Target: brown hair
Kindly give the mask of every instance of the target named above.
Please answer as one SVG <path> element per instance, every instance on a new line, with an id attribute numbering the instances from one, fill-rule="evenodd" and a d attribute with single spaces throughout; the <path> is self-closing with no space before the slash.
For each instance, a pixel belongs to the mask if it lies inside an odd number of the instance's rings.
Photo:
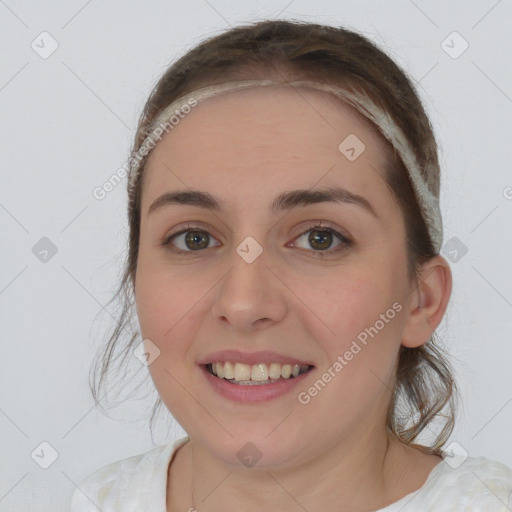
<path id="1" fill-rule="evenodd" d="M 423 177 L 434 185 L 432 191 L 438 198 L 440 182 L 437 146 L 431 125 L 411 82 L 394 61 L 365 37 L 346 29 L 303 22 L 277 20 L 258 22 L 236 27 L 201 43 L 176 61 L 159 80 L 152 92 L 140 117 L 132 154 L 140 148 L 149 132 L 149 128 L 160 112 L 178 98 L 199 88 L 232 80 L 242 80 L 258 78 L 308 80 L 335 85 L 348 85 L 366 91 L 372 100 L 387 112 L 406 136 L 424 174 L 430 169 L 435 169 L 435 176 Z M 387 430 L 408 445 L 436 418 L 442 418 L 442 429 L 429 446 L 417 446 L 427 453 L 442 455 L 442 447 L 454 429 L 457 390 L 450 365 L 434 334 L 426 343 L 416 348 L 400 347 L 395 383 L 386 421 Z M 107 374 L 116 361 L 120 368 L 139 342 L 139 331 L 133 327 L 134 286 L 138 254 L 142 179 L 137 179 L 128 207 L 129 235 L 129 251 L 120 285 L 113 299 L 121 299 L 121 315 L 108 342 L 96 359 L 91 389 L 97 404 Z M 414 193 L 408 173 L 396 152 L 393 161 L 384 168 L 384 176 L 388 186 L 399 204 L 405 220 L 409 279 L 419 279 L 420 266 L 436 255 Z M 129 342 L 118 350 L 118 342 L 125 330 L 130 332 Z M 158 396 L 150 422 L 150 426 L 162 401 Z"/>

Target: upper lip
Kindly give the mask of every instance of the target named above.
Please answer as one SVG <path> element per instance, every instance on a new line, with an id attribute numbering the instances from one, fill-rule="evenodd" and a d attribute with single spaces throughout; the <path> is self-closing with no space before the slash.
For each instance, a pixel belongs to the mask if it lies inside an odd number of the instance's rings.
<path id="1" fill-rule="evenodd" d="M 199 359 L 196 363 L 201 364 L 209 364 L 224 361 L 235 362 L 251 365 L 262 363 L 274 363 L 298 365 L 305 365 L 314 366 L 311 362 L 298 359 L 271 351 L 261 351 L 248 353 L 235 350 L 220 350 Z"/>

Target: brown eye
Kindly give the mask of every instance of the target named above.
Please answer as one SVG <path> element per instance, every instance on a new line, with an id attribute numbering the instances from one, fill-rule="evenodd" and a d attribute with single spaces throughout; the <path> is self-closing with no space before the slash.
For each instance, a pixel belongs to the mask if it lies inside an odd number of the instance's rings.
<path id="1" fill-rule="evenodd" d="M 187 232 L 184 240 L 186 246 L 192 250 L 202 249 L 208 247 L 209 240 L 209 236 L 206 232 L 192 231 Z"/>
<path id="2" fill-rule="evenodd" d="M 304 240 L 307 236 L 306 243 L 310 246 L 305 248 L 307 249 L 312 248 L 316 254 L 322 256 L 328 253 L 336 253 L 354 245 L 352 241 L 332 228 L 320 225 L 316 225 L 311 227 L 297 238 L 296 240 Z M 338 243 L 333 246 L 334 239 L 338 239 Z M 295 243 L 291 245 L 295 246 Z M 329 251 L 333 247 L 335 248 Z"/>
<path id="3" fill-rule="evenodd" d="M 213 237 L 210 237 L 209 233 L 203 230 L 184 230 L 169 237 L 162 245 L 170 245 L 175 246 L 177 252 L 189 254 L 192 252 L 201 250 L 209 247 Z"/>
<path id="4" fill-rule="evenodd" d="M 315 230 L 311 230 L 308 239 L 308 241 L 314 249 L 325 250 L 329 248 L 332 243 L 333 238 L 333 234 L 327 231 Z"/>

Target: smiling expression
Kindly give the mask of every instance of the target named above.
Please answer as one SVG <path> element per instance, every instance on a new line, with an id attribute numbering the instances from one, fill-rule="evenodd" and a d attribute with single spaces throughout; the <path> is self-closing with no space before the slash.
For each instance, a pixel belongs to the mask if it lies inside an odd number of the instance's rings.
<path id="1" fill-rule="evenodd" d="M 240 464 L 236 452 L 249 441 L 263 453 L 262 463 L 271 466 L 307 460 L 343 439 L 383 429 L 401 337 L 407 321 L 407 301 L 412 289 L 408 280 L 404 217 L 382 174 L 390 149 L 367 120 L 325 92 L 255 89 L 212 97 L 195 107 L 152 151 L 144 171 L 141 210 L 141 228 L 135 287 L 137 311 L 143 339 L 150 339 L 161 353 L 148 368 L 162 401 L 190 436 L 213 454 L 230 463 Z M 297 395 L 311 387 L 349 348 L 360 332 L 372 326 L 397 302 L 404 308 L 378 332 L 306 406 L 297 400 Z M 311 367 L 295 377 L 249 386 L 229 382 L 217 376 L 216 362 L 224 373 L 226 361 L 245 383 L 248 373 L 261 380 L 272 369 L 281 372 L 286 364 Z M 339 150 L 340 143 L 354 134 L 364 145 L 364 151 L 353 161 Z"/>

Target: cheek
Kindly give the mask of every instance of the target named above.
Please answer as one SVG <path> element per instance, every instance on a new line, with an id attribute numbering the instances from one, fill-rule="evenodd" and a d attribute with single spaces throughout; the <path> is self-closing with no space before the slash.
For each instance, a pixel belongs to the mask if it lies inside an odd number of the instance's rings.
<path id="1" fill-rule="evenodd" d="M 395 274 L 382 267 L 369 271 L 367 266 L 359 271 L 353 267 L 344 272 L 334 274 L 328 279 L 317 281 L 315 288 L 304 287 L 298 292 L 308 306 L 309 312 L 304 318 L 308 318 L 308 329 L 315 339 L 317 344 L 321 345 L 327 357 L 325 364 L 330 367 L 340 355 L 351 364 L 346 366 L 361 368 L 362 366 L 380 368 L 384 371 L 392 365 L 401 341 L 401 332 L 403 328 L 403 313 L 404 307 L 400 284 Z"/>
<path id="2" fill-rule="evenodd" d="M 398 289 L 392 285 L 389 273 L 383 278 L 368 272 L 358 274 L 353 270 L 319 286 L 320 292 L 303 296 L 305 301 L 315 313 L 303 317 L 317 346 L 321 348 L 324 356 L 315 381 L 308 383 L 308 387 L 299 390 L 304 401 L 310 400 L 310 405 L 318 417 L 329 416 L 334 424 L 346 426 L 348 432 L 371 411 L 380 410 L 388 401 L 388 393 L 393 388 L 394 370 L 401 339 L 400 333 L 403 327 L 403 315 L 404 309 Z"/>
<path id="3" fill-rule="evenodd" d="M 176 418 L 181 419 L 181 411 L 190 398 L 184 390 L 193 362 L 189 360 L 189 350 L 193 336 L 194 316 L 198 307 L 197 300 L 201 295 L 194 291 L 194 286 L 188 286 L 183 277 L 172 275 L 153 261 L 149 264 L 142 256 L 138 263 L 135 297 L 138 319 L 143 339 L 150 339 L 159 349 L 159 355 L 148 367 L 151 377 L 158 392 L 167 407 Z"/>
<path id="4" fill-rule="evenodd" d="M 151 258 L 141 255 L 137 270 L 135 298 L 136 302 L 138 319 L 142 336 L 151 340 L 159 347 L 162 357 L 159 362 L 165 362 L 166 366 L 175 368 L 184 362 L 187 366 L 192 363 L 188 359 L 187 352 L 193 342 L 196 332 L 206 315 L 209 296 L 208 292 L 215 286 L 216 280 L 198 272 L 184 272 L 182 269 L 158 262 L 158 258 Z"/>
<path id="5" fill-rule="evenodd" d="M 156 273 L 147 271 L 146 267 L 139 265 L 137 272 L 135 297 L 138 319 L 141 330 L 141 333 L 144 338 L 160 338 L 163 332 L 164 326 L 164 318 L 170 319 L 167 312 L 171 314 L 172 308 L 168 301 L 168 297 L 164 289 L 156 278 Z"/>
<path id="6" fill-rule="evenodd" d="M 185 314 L 186 308 L 194 294 L 194 287 L 186 284 L 176 271 L 172 272 L 170 266 L 162 264 L 157 257 L 152 257 L 148 252 L 142 249 L 139 256 L 135 289 L 135 297 L 139 322 L 143 336 L 163 340 Z"/>

